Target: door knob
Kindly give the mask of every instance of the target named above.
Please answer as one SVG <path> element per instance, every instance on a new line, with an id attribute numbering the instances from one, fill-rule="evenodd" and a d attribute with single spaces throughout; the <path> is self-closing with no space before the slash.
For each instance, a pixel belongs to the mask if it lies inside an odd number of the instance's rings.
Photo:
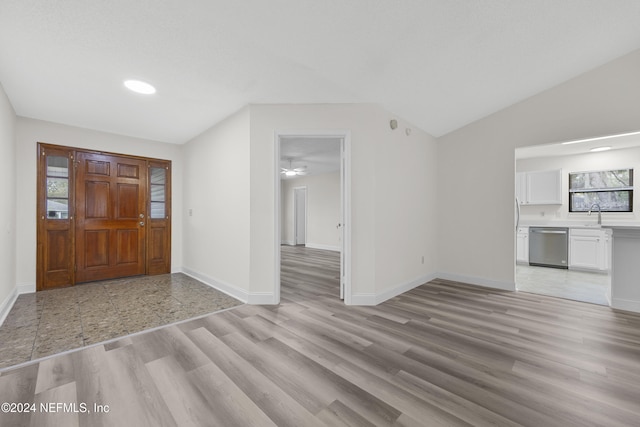
<path id="1" fill-rule="evenodd" d="M 144 214 L 142 213 L 140 213 L 139 216 L 142 220 L 144 218 Z"/>
<path id="2" fill-rule="evenodd" d="M 139 222 L 140 226 L 144 226 L 144 221 L 141 221 Z"/>

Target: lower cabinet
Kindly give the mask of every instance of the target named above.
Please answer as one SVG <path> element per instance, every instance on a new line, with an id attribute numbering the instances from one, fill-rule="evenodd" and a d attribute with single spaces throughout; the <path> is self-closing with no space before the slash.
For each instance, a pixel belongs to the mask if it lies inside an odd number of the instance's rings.
<path id="1" fill-rule="evenodd" d="M 516 263 L 528 264 L 529 260 L 529 248 L 528 227 L 518 227 L 516 238 Z"/>
<path id="2" fill-rule="evenodd" d="M 611 236 L 611 229 L 570 229 L 569 238 L 569 268 L 600 271 L 608 271 L 610 267 L 609 265 Z"/>

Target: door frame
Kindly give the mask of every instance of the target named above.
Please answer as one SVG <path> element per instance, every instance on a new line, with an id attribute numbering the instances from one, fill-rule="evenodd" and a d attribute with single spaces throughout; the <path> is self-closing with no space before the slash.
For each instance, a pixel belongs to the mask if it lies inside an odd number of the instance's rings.
<path id="1" fill-rule="evenodd" d="M 293 189 L 294 198 L 293 196 L 293 205 L 294 211 L 293 215 L 294 221 L 294 245 L 297 246 L 298 244 L 298 234 L 299 226 L 298 222 L 299 218 L 298 212 L 301 207 L 296 198 L 296 191 L 303 191 L 304 195 L 304 204 L 302 207 L 304 211 L 303 213 L 304 229 L 304 243 L 306 246 L 307 234 L 308 206 L 307 197 L 308 195 L 306 186 L 301 186 L 295 187 Z"/>
<path id="2" fill-rule="evenodd" d="M 37 180 L 36 203 L 36 237 L 37 241 L 36 268 L 36 291 L 54 288 L 45 287 L 44 242 L 46 230 L 45 222 L 46 202 L 46 190 L 43 186 L 43 180 L 41 160 L 47 150 L 66 152 L 70 160 L 70 184 L 69 207 L 70 235 L 72 239 L 69 270 L 70 279 L 68 284 L 56 287 L 74 286 L 76 282 L 76 274 L 75 233 L 76 229 L 75 218 L 75 189 L 77 158 L 77 152 L 101 154 L 145 161 L 148 169 L 152 167 L 167 167 L 165 195 L 166 199 L 165 206 L 166 219 L 158 220 L 149 218 L 151 197 L 151 186 L 147 185 L 147 197 L 145 209 L 145 218 L 148 229 L 152 225 L 158 227 L 163 224 L 152 224 L 152 222 L 165 221 L 166 237 L 165 271 L 159 272 L 157 261 L 152 265 L 150 245 L 150 233 L 147 231 L 144 245 L 145 259 L 145 275 L 151 275 L 171 272 L 171 238 L 172 206 L 171 197 L 172 181 L 171 177 L 172 161 L 163 159 L 152 158 L 78 147 L 66 146 L 37 142 Z M 150 176 L 147 172 L 147 181 Z"/>
<path id="3" fill-rule="evenodd" d="M 274 281 L 275 285 L 274 298 L 274 304 L 280 303 L 281 285 L 281 254 L 280 247 L 282 243 L 281 227 L 282 213 L 281 201 L 280 144 L 282 138 L 287 137 L 341 139 L 341 209 L 342 217 L 340 227 L 342 232 L 341 237 L 341 249 L 340 296 L 346 305 L 352 305 L 351 264 L 352 260 L 351 245 L 351 130 L 327 130 L 291 131 L 281 130 L 274 132 L 274 157 L 273 161 L 275 202 L 274 209 L 274 252 L 275 256 Z"/>

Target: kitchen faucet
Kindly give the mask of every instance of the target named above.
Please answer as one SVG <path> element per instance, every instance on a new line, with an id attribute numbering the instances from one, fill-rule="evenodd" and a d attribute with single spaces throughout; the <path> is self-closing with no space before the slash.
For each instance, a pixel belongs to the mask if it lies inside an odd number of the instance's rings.
<path id="1" fill-rule="evenodd" d="M 601 208 L 599 204 L 595 203 L 589 208 L 588 215 L 590 216 L 594 206 L 597 207 L 598 211 L 598 225 L 600 225 L 602 224 L 601 213 Z"/>

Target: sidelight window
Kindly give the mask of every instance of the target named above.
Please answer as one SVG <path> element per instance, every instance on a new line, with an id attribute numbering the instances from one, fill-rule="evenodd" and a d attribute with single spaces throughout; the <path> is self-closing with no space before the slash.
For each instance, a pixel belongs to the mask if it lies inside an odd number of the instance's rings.
<path id="1" fill-rule="evenodd" d="M 61 156 L 47 156 L 46 161 L 46 174 L 47 194 L 46 207 L 48 219 L 67 219 L 69 210 L 69 158 Z"/>
<path id="2" fill-rule="evenodd" d="M 569 173 L 569 212 L 587 212 L 595 205 L 599 206 L 602 212 L 633 212 L 633 169 L 620 169 L 616 170 Z"/>
<path id="3" fill-rule="evenodd" d="M 150 218 L 155 219 L 161 219 L 166 217 L 166 195 L 167 173 L 166 169 L 162 167 L 150 167 L 150 209 Z"/>

